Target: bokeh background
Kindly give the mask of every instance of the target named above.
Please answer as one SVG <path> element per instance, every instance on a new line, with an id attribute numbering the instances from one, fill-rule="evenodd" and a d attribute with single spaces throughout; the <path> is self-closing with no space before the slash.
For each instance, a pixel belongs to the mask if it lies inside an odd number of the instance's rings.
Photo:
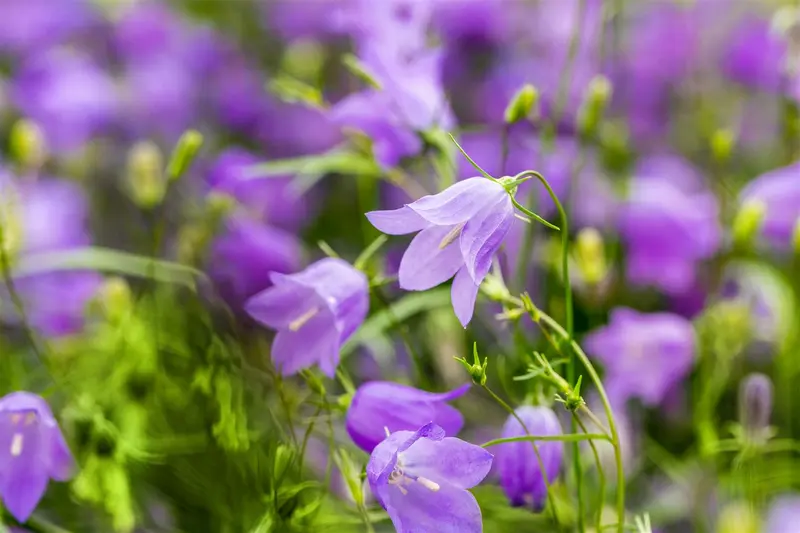
<path id="1" fill-rule="evenodd" d="M 800 410 L 800 129 L 800 4 L 786 0 L 0 0 L 0 210 L 5 282 L 0 293 L 0 392 L 28 390 L 48 399 L 80 468 L 70 483 L 52 483 L 25 532 L 216 532 L 365 531 L 351 492 L 368 457 L 353 446 L 342 427 L 348 386 L 379 378 L 444 391 L 469 380 L 454 358 L 470 354 L 474 341 L 490 359 L 490 383 L 514 406 L 541 394 L 536 382 L 513 379 L 526 374 L 533 349 L 548 349 L 533 326 L 496 319 L 502 308 L 481 297 L 468 330 L 455 320 L 446 286 L 422 293 L 401 292 L 394 277 L 407 239 L 393 237 L 370 259 L 371 313 L 364 326 L 343 349 L 343 377 L 279 377 L 269 363 L 269 333 L 242 313 L 245 300 L 270 286 L 269 271 L 291 273 L 332 252 L 351 262 L 380 235 L 362 213 L 397 207 L 477 174 L 445 134 L 451 131 L 474 160 L 495 177 L 536 169 L 550 182 L 569 213 L 571 281 L 576 299 L 576 336 L 604 374 L 624 435 L 628 511 L 649 514 L 655 532 L 800 533 Z M 564 318 L 559 236 L 543 227 L 515 223 L 497 260 L 512 292 L 526 291 L 557 320 Z M 556 531 L 547 514 L 509 506 L 493 475 L 476 490 L 487 532 Z M 498 437 L 507 414 L 477 390 L 454 402 L 468 420 L 461 437 L 477 443 Z M 198 154 L 176 180 L 165 171 L 183 134 L 190 129 L 203 135 Z M 555 207 L 533 182 L 520 186 L 519 202 L 557 224 Z M 556 489 L 566 528 L 576 521 L 567 464 Z M 768 376 L 773 393 L 748 391 L 742 384 L 754 372 Z M 377 531 L 393 530 L 384 512 L 371 500 L 368 511 Z M 690 348 L 680 342 L 670 320 L 690 329 Z M 595 495 L 598 479 L 587 465 L 586 492 Z M 309 436 L 304 461 L 294 461 L 306 431 Z M 590 386 L 583 393 L 590 405 L 596 400 Z M 760 427 L 756 441 L 740 436 Z"/>

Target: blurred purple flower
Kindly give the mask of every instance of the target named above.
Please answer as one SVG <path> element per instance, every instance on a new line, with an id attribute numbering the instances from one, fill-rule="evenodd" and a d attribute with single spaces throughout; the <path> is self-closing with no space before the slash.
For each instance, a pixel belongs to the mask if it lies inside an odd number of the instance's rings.
<path id="1" fill-rule="evenodd" d="M 66 152 L 80 149 L 94 136 L 107 132 L 117 119 L 119 110 L 119 99 L 116 85 L 107 73 L 87 57 L 63 50 L 54 49 L 43 54 L 34 56 L 25 61 L 15 75 L 11 83 L 11 98 L 22 114 L 36 122 L 43 130 L 49 151 Z"/>
<path id="2" fill-rule="evenodd" d="M 64 250 L 90 245 L 91 239 L 88 229 L 88 204 L 83 192 L 79 187 L 71 183 L 47 178 L 34 182 L 13 183 L 10 176 L 3 176 L 0 170 L 0 200 L 4 198 L 9 202 L 0 213 L 0 217 L 6 218 L 7 227 L 18 227 L 17 250 L 10 251 L 24 257 L 39 253 Z M 57 336 L 73 333 L 83 327 L 85 306 L 94 296 L 102 281 L 99 274 L 92 272 L 66 271 L 31 275 L 15 279 L 16 288 L 25 305 L 29 321 L 46 336 Z"/>
<path id="3" fill-rule="evenodd" d="M 400 287 L 406 290 L 428 290 L 454 277 L 451 293 L 455 313 L 464 327 L 470 322 L 480 284 L 488 272 L 493 258 L 507 233 L 514 218 L 514 209 L 509 195 L 501 184 L 482 178 L 472 178 L 459 182 L 438 194 L 426 196 L 399 209 L 387 211 L 375 211 L 365 214 L 374 227 L 387 234 L 396 235 L 418 232 L 403 256 L 398 274 Z"/>
<path id="4" fill-rule="evenodd" d="M 207 180 L 210 186 L 214 189 L 231 195 L 250 212 L 257 215 L 259 219 L 277 227 L 288 230 L 296 230 L 306 218 L 305 201 L 291 190 L 290 178 L 279 178 L 251 179 L 247 174 L 253 167 L 264 160 L 241 148 L 233 147 L 221 152 L 208 171 Z"/>
<path id="5" fill-rule="evenodd" d="M 773 397 L 773 384 L 768 376 L 758 373 L 751 373 L 744 378 L 739 387 L 739 420 L 747 436 L 754 439 L 758 439 L 767 436 L 772 413 Z"/>
<path id="6" fill-rule="evenodd" d="M 542 473 L 532 444 L 529 440 L 498 445 L 496 455 L 496 465 L 499 469 L 500 484 L 513 506 L 529 506 L 538 511 L 543 508 L 547 497 L 547 488 L 542 475 L 547 475 L 548 483 L 553 483 L 561 468 L 563 459 L 563 442 L 536 442 L 536 444 L 546 473 Z M 562 435 L 562 428 L 556 415 L 550 408 L 539 406 L 522 406 L 514 411 L 526 426 L 522 427 L 515 417 L 509 416 L 503 428 L 502 438 L 522 437 L 528 434 L 552 436 Z"/>
<path id="7" fill-rule="evenodd" d="M 758 89 L 773 92 L 781 90 L 783 82 L 786 77 L 786 62 L 788 55 L 788 46 L 786 40 L 771 26 L 770 21 L 756 16 L 745 16 L 732 33 L 728 47 L 722 61 L 722 69 L 727 77 L 744 85 Z"/>
<path id="8" fill-rule="evenodd" d="M 296 270 L 300 263 L 302 252 L 300 241 L 292 234 L 270 226 L 245 214 L 237 213 L 229 217 L 221 234 L 216 237 L 212 245 L 209 263 L 209 272 L 219 289 L 221 294 L 231 305 L 238 307 L 248 298 L 271 286 L 271 272 L 286 273 Z"/>
<path id="9" fill-rule="evenodd" d="M 312 2 L 298 2 L 294 0 L 272 0 L 274 1 L 258 3 L 262 7 L 264 24 L 269 31 L 275 33 L 282 39 L 290 42 L 295 40 L 311 38 L 322 39 L 330 37 L 338 33 L 341 29 L 341 11 L 352 2 L 348 0 L 316 0 Z"/>
<path id="10" fill-rule="evenodd" d="M 328 150 L 341 141 L 341 135 L 338 124 L 326 113 L 318 109 L 297 103 L 288 103 L 272 99 L 267 99 L 267 108 L 258 118 L 257 131 L 253 134 L 259 141 L 269 148 L 268 155 L 275 157 L 292 157 L 320 153 Z"/>
<path id="11" fill-rule="evenodd" d="M 462 0 L 458 2 L 439 0 L 435 5 L 433 23 L 440 35 L 450 43 L 461 40 L 468 41 L 483 40 L 487 42 L 494 42 L 511 39 L 514 34 L 514 22 L 520 23 L 521 19 L 514 17 L 520 14 L 519 3 L 514 0 Z"/>
<path id="12" fill-rule="evenodd" d="M 491 470 L 492 454 L 482 448 L 456 438 L 445 437 L 445 430 L 431 422 L 415 432 L 401 431 L 393 433 L 377 446 L 372 453 L 366 470 L 369 483 L 375 497 L 387 511 L 398 533 L 480 533 L 482 529 L 481 511 L 477 501 L 468 490 L 481 482 Z"/>
<path id="13" fill-rule="evenodd" d="M 716 199 L 712 194 L 698 187 L 687 185 L 692 182 L 692 177 L 686 174 L 692 171 L 689 165 L 666 164 L 666 158 L 651 166 L 648 161 L 642 163 L 630 188 L 630 194 L 619 215 L 619 232 L 627 248 L 627 276 L 630 282 L 636 285 L 654 285 L 670 295 L 682 295 L 691 290 L 697 278 L 696 270 L 698 263 L 714 255 L 721 243 L 721 228 L 718 218 L 718 207 Z"/>
<path id="14" fill-rule="evenodd" d="M 0 494 L 5 508 L 20 522 L 25 522 L 32 513 L 45 493 L 49 480 L 66 481 L 73 476 L 74 460 L 48 404 L 40 396 L 27 392 L 15 392 L 0 398 Z"/>
<path id="15" fill-rule="evenodd" d="M 764 533 L 795 533 L 800 522 L 800 495 L 792 494 L 787 494 L 778 497 L 773 501 L 767 514 Z"/>
<path id="16" fill-rule="evenodd" d="M 317 363 L 325 375 L 333 377 L 338 364 L 340 347 L 355 332 L 367 315 L 369 303 L 368 290 L 368 281 L 365 275 L 340 259 L 326 258 L 315 263 L 298 273 L 287 275 L 274 272 L 269 275 L 274 286 L 249 299 L 245 309 L 256 321 L 277 331 L 271 352 L 273 361 L 283 375 L 292 375 Z"/>
<path id="17" fill-rule="evenodd" d="M 99 18 L 93 10 L 91 2 L 84 0 L 3 0 L 0 4 L 0 50 L 5 50 L 20 54 L 35 53 L 65 42 L 70 38 L 90 28 Z"/>
<path id="18" fill-rule="evenodd" d="M 765 173 L 749 183 L 741 192 L 739 197 L 742 204 L 755 201 L 763 203 L 766 209 L 762 226 L 762 236 L 773 246 L 786 249 L 790 246 L 793 233 L 800 217 L 800 161 L 788 166 Z"/>
<path id="19" fill-rule="evenodd" d="M 469 390 L 471 384 L 466 384 L 452 391 L 445 393 L 433 393 L 391 382 L 372 381 L 360 386 L 352 399 L 346 418 L 347 431 L 355 443 L 361 448 L 369 453 L 386 438 L 385 431 L 414 430 L 429 422 L 434 422 L 443 428 L 447 435 L 456 435 L 463 426 L 463 418 L 457 410 L 446 403 L 463 395 Z"/>
<path id="20" fill-rule="evenodd" d="M 677 315 L 666 313 L 645 314 L 626 308 L 619 307 L 612 311 L 608 325 L 593 331 L 585 338 L 585 345 L 589 354 L 603 363 L 605 370 L 605 385 L 614 404 L 623 405 L 626 400 L 633 397 L 639 398 L 645 405 L 655 406 L 661 403 L 672 386 L 680 382 L 691 370 L 695 355 L 695 337 L 691 322 Z"/>

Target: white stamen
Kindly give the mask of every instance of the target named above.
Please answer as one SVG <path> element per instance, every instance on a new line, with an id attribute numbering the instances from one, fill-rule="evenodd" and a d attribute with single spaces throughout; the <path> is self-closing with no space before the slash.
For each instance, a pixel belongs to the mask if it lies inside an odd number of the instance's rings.
<path id="1" fill-rule="evenodd" d="M 23 445 L 23 435 L 19 433 L 15 433 L 13 436 L 10 451 L 12 456 L 16 457 L 20 455 L 22 451 Z"/>
<path id="2" fill-rule="evenodd" d="M 526 223 L 531 224 L 532 222 L 530 219 L 530 218 L 523 216 L 517 213 L 514 214 L 515 218 L 516 218 Z"/>
<path id="3" fill-rule="evenodd" d="M 443 249 L 456 240 L 460 235 L 462 230 L 466 223 L 462 223 L 455 226 L 442 240 L 439 245 L 439 250 Z"/>
<path id="4" fill-rule="evenodd" d="M 391 435 L 391 433 L 388 427 L 386 426 L 384 426 L 385 433 L 387 438 Z"/>
<path id="5" fill-rule="evenodd" d="M 313 307 L 306 312 L 302 315 L 294 320 L 289 324 L 289 330 L 295 332 L 297 331 L 318 313 L 319 309 L 318 307 Z"/>
<path id="6" fill-rule="evenodd" d="M 440 490 L 440 485 L 426 478 L 422 477 L 419 477 L 415 480 L 420 484 L 431 491 L 435 492 Z"/>

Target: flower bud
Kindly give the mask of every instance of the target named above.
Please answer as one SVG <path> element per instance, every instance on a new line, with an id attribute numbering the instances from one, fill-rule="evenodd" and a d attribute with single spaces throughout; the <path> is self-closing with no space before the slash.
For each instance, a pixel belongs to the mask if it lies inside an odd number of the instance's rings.
<path id="1" fill-rule="evenodd" d="M 544 469 L 543 473 L 536 455 L 533 441 L 520 441 L 498 445 L 495 461 L 499 469 L 500 484 L 513 506 L 530 506 L 536 510 L 541 510 L 544 506 L 547 496 L 547 487 L 544 480 L 545 475 L 549 483 L 555 480 L 562 466 L 563 454 L 563 443 L 558 441 L 535 442 Z M 562 435 L 562 429 L 556 414 L 549 408 L 541 406 L 523 406 L 515 410 L 517 417 L 510 415 L 504 426 L 502 438 L 522 437 L 528 435 Z M 517 416 L 523 422 L 524 427 L 520 425 Z"/>
<path id="2" fill-rule="evenodd" d="M 595 228 L 584 228 L 578 234 L 576 240 L 575 249 L 577 265 L 585 281 L 589 285 L 596 285 L 606 277 L 608 271 L 608 267 L 605 255 L 605 249 L 602 236 Z"/>
<path id="3" fill-rule="evenodd" d="M 742 247 L 749 248 L 752 244 L 760 231 L 766 212 L 766 207 L 763 202 L 756 200 L 751 200 L 744 203 L 735 217 L 733 224 L 733 237 L 736 244 Z"/>
<path id="4" fill-rule="evenodd" d="M 729 129 L 717 129 L 712 135 L 710 142 L 711 150 L 714 157 L 717 161 L 723 162 L 728 160 L 731 154 L 736 142 L 735 134 Z"/>
<path id="5" fill-rule="evenodd" d="M 768 429 L 772 410 L 773 398 L 773 386 L 770 378 L 762 374 L 755 373 L 747 376 L 740 385 L 739 394 L 739 419 L 747 437 L 756 440 L 764 436 Z"/>
<path id="6" fill-rule="evenodd" d="M 503 302 L 507 301 L 511 298 L 511 294 L 502 277 L 493 273 L 489 273 L 485 278 L 479 289 L 491 300 L 498 302 Z"/>
<path id="7" fill-rule="evenodd" d="M 609 80 L 604 76 L 598 75 L 591 80 L 587 88 L 581 108 L 579 112 L 578 123 L 578 128 L 581 134 L 585 136 L 591 136 L 596 133 L 603 118 L 612 94 L 612 86 Z"/>
<path id="8" fill-rule="evenodd" d="M 174 181 L 180 178 L 188 169 L 194 160 L 203 141 L 202 135 L 198 132 L 194 130 L 188 130 L 181 136 L 168 164 L 167 171 L 167 176 L 170 181 Z"/>
<path id="9" fill-rule="evenodd" d="M 133 299 L 130 287 L 124 278 L 116 277 L 111 277 L 105 281 L 99 292 L 99 300 L 107 317 L 112 321 L 117 321 L 128 314 L 132 308 L 133 303 Z"/>
<path id="10" fill-rule="evenodd" d="M 155 144 L 145 140 L 133 146 L 128 155 L 127 170 L 128 183 L 134 200 L 141 208 L 150 209 L 161 203 L 166 191 L 166 185 L 163 174 L 163 158 L 161 152 Z"/>
<path id="11" fill-rule="evenodd" d="M 12 155 L 23 171 L 36 171 L 43 165 L 46 157 L 46 146 L 43 133 L 37 124 L 29 120 L 21 119 L 14 124 L 10 133 L 10 147 Z"/>
<path id="12" fill-rule="evenodd" d="M 530 118 L 534 118 L 538 113 L 538 103 L 539 95 L 537 90 L 532 84 L 525 84 L 514 95 L 505 109 L 504 116 L 505 123 L 510 125 Z"/>

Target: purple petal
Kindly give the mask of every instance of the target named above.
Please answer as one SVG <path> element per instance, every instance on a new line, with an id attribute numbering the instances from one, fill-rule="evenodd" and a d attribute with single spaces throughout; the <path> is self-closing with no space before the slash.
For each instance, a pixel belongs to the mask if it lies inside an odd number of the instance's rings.
<path id="1" fill-rule="evenodd" d="M 332 368 L 333 361 L 338 362 L 339 352 L 339 333 L 334 326 L 332 317 L 327 310 L 320 310 L 317 315 L 310 319 L 296 331 L 288 329 L 282 330 L 276 335 L 271 351 L 274 364 L 284 376 L 292 375 L 319 362 L 322 371 L 331 378 L 335 372 L 335 364 Z"/>
<path id="2" fill-rule="evenodd" d="M 456 315 L 463 327 L 467 327 L 472 317 L 477 296 L 479 289 L 479 284 L 477 284 L 469 274 L 466 265 L 459 270 L 454 279 L 451 289 L 451 300 Z"/>
<path id="3" fill-rule="evenodd" d="M 411 233 L 422 230 L 428 226 L 428 222 L 409 207 L 405 206 L 394 210 L 374 211 L 366 213 L 367 218 L 373 226 L 383 233 L 391 235 L 399 235 Z"/>
<path id="4" fill-rule="evenodd" d="M 449 437 L 439 441 L 427 439 L 421 439 L 414 443 L 403 455 L 403 465 L 406 472 L 415 476 L 424 477 L 440 484 L 449 484 L 462 489 L 472 488 L 481 482 L 491 470 L 493 455 L 479 446 L 474 445 L 457 438 Z"/>
<path id="5" fill-rule="evenodd" d="M 50 462 L 49 477 L 57 481 L 67 481 L 73 477 L 75 470 L 75 462 L 71 452 L 59 428 L 54 426 L 50 432 Z"/>
<path id="6" fill-rule="evenodd" d="M 402 258 L 399 270 L 399 281 L 400 287 L 406 290 L 426 290 L 436 286 L 453 277 L 463 264 L 461 252 L 458 246 L 453 243 L 448 244 L 442 248 L 442 244 L 454 230 L 455 226 L 432 226 L 423 230 L 413 239 Z"/>
<path id="7" fill-rule="evenodd" d="M 407 495 L 392 487 L 383 487 L 382 492 L 386 493 L 385 501 L 387 510 L 398 533 L 419 533 L 423 532 L 452 533 L 482 533 L 482 520 L 480 508 L 473 495 L 468 491 L 443 483 L 438 491 L 433 492 L 415 482 L 406 486 Z"/>
<path id="8" fill-rule="evenodd" d="M 0 496 L 6 508 L 20 522 L 26 521 L 44 494 L 49 479 L 47 450 L 45 440 L 46 432 L 45 421 L 33 410 L 15 412 L 4 412 L 0 417 Z M 36 418 L 31 423 L 28 418 L 32 416 Z M 19 417 L 16 421 L 13 417 Z"/>
<path id="9" fill-rule="evenodd" d="M 287 327 L 293 322 L 315 307 L 321 308 L 326 306 L 313 289 L 291 281 L 289 276 L 274 276 L 274 279 L 284 279 L 288 281 L 276 285 L 250 298 L 245 305 L 246 312 L 258 322 L 273 329 L 282 329 Z"/>
<path id="10" fill-rule="evenodd" d="M 460 238 L 460 246 L 465 263 L 470 275 L 475 282 L 480 283 L 488 272 L 494 255 L 508 232 L 514 217 L 514 212 L 510 197 L 505 193 L 498 201 L 477 214 L 465 225 Z"/>
<path id="11" fill-rule="evenodd" d="M 484 178 L 471 178 L 457 183 L 435 195 L 426 196 L 408 205 L 412 209 L 419 215 L 430 223 L 438 225 L 454 225 L 466 222 L 482 210 L 488 205 L 492 205 L 507 194 L 501 185 Z"/>

